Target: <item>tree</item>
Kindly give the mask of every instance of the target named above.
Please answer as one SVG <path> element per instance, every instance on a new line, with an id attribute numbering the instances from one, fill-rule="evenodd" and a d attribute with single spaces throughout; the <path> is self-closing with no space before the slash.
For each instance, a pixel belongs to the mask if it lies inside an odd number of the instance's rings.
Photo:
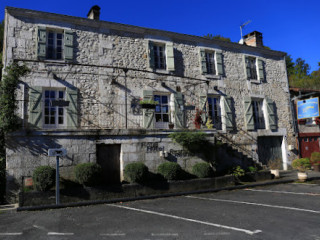
<path id="1" fill-rule="evenodd" d="M 219 40 L 229 42 L 231 42 L 230 38 L 227 38 L 220 35 L 206 34 L 208 35 L 204 35 L 203 37 L 211 40 Z"/>

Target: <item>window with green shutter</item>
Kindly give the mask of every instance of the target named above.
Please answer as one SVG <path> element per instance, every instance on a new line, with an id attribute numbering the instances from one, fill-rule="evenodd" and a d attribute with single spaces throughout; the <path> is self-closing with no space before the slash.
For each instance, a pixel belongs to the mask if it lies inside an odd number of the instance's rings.
<path id="1" fill-rule="evenodd" d="M 78 90 L 76 89 L 67 88 L 66 94 L 67 96 L 67 101 L 69 101 L 69 105 L 67 108 L 67 128 L 69 128 L 74 129 L 78 127 L 78 118 L 79 114 L 78 107 Z"/>
<path id="2" fill-rule="evenodd" d="M 223 70 L 223 61 L 222 52 L 220 51 L 216 51 L 204 49 L 200 49 L 200 53 L 199 54 L 200 58 L 201 74 L 219 75 L 223 75 L 224 71 Z"/>
<path id="3" fill-rule="evenodd" d="M 246 128 L 248 131 L 252 131 L 255 130 L 255 126 L 253 112 L 252 100 L 251 97 L 246 97 L 244 100 L 245 119 Z"/>
<path id="4" fill-rule="evenodd" d="M 248 80 L 252 80 L 258 82 L 265 81 L 264 60 L 254 57 L 248 56 L 244 56 L 245 70 L 246 76 Z"/>
<path id="5" fill-rule="evenodd" d="M 28 113 L 28 117 L 29 123 L 31 128 L 42 128 L 43 124 L 42 117 L 42 106 L 43 108 L 42 99 L 42 87 L 30 87 L 29 90 L 29 94 Z"/>
<path id="6" fill-rule="evenodd" d="M 153 129 L 155 124 L 155 109 L 143 109 L 143 124 L 144 128 L 149 129 Z M 154 99 L 153 91 L 151 90 L 143 90 L 143 100 L 148 100 L 150 101 Z"/>
<path id="7" fill-rule="evenodd" d="M 233 102 L 231 97 L 229 96 L 225 96 L 223 99 L 224 107 L 224 111 L 225 111 L 224 115 L 225 119 L 226 130 L 233 130 L 234 128 L 233 111 Z"/>
<path id="8" fill-rule="evenodd" d="M 46 53 L 47 35 L 47 31 L 45 27 L 38 26 L 37 44 L 37 56 L 39 60 L 42 60 L 46 58 Z"/>
<path id="9" fill-rule="evenodd" d="M 149 68 L 156 70 L 160 70 L 175 71 L 174 51 L 173 44 L 172 42 L 162 43 L 158 42 L 148 41 L 148 48 L 147 46 L 148 52 L 148 58 Z"/>

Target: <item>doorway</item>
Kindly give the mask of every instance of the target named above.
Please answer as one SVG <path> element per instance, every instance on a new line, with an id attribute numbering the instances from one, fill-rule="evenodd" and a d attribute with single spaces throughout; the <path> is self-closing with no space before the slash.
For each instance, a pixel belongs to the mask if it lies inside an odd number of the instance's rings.
<path id="1" fill-rule="evenodd" d="M 98 144 L 97 147 L 97 163 L 102 167 L 103 175 L 103 180 L 105 184 L 116 184 L 120 183 L 120 158 L 121 144 Z"/>
<path id="2" fill-rule="evenodd" d="M 282 141 L 283 137 L 273 136 L 269 136 L 267 137 L 258 137 L 258 152 L 259 160 L 263 165 L 267 165 L 269 161 L 280 159 L 282 163 L 282 148 L 281 150 Z"/>

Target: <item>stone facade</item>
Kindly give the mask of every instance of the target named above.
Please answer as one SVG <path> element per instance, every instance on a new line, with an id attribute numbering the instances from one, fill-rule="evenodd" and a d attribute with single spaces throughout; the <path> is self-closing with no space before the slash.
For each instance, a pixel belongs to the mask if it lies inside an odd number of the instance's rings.
<path id="1" fill-rule="evenodd" d="M 267 136 L 278 136 L 282 138 L 282 157 L 285 170 L 292 159 L 296 157 L 294 153 L 287 150 L 287 144 L 294 144 L 291 109 L 284 53 L 265 49 L 193 36 L 114 23 L 13 8 L 6 8 L 5 25 L 4 64 L 7 65 L 14 61 L 25 64 L 31 69 L 31 73 L 24 77 L 17 92 L 20 101 L 19 112 L 23 127 L 19 134 L 8 136 L 13 145 L 7 147 L 7 167 L 9 175 L 18 180 L 22 176 L 29 176 L 34 168 L 39 165 L 47 164 L 51 161 L 45 154 L 47 148 L 58 146 L 67 148 L 68 156 L 61 165 L 67 166 L 86 161 L 96 161 L 96 144 L 104 139 L 108 143 L 121 143 L 121 159 L 123 168 L 127 162 L 139 160 L 146 161 L 150 169 L 154 170 L 159 163 L 158 154 L 149 155 L 141 142 L 158 142 L 158 148 L 171 149 L 172 142 L 166 137 L 149 137 L 149 130 L 145 130 L 144 110 L 140 109 L 138 102 L 144 95 L 145 90 L 167 94 L 169 98 L 169 114 L 178 131 L 178 124 L 174 109 L 183 113 L 183 129 L 194 129 L 195 110 L 187 110 L 186 105 L 192 105 L 200 109 L 202 108 L 199 96 L 204 95 L 216 96 L 223 100 L 230 96 L 233 127 L 228 128 L 225 105 L 221 102 L 221 110 L 222 126 L 221 130 L 215 131 L 227 137 L 228 141 L 239 144 L 257 159 L 258 137 Z M 77 121 L 71 132 L 68 125 L 53 129 L 47 129 L 40 124 L 35 130 L 30 117 L 30 90 L 34 87 L 65 89 L 72 88 L 78 91 L 76 102 Z M 69 31 L 73 35 L 72 61 L 39 59 L 38 52 L 39 31 L 40 27 L 62 32 Z M 265 128 L 248 132 L 246 122 L 246 111 L 244 100 L 247 96 L 260 99 L 271 99 L 275 106 L 277 128 L 272 130 L 268 119 Z M 174 58 L 174 71 L 156 70 L 150 67 L 150 42 L 172 47 Z M 210 75 L 202 73 L 200 52 L 202 48 L 221 55 L 222 68 L 216 69 L 219 74 Z M 261 80 L 255 81 L 247 80 L 245 56 L 259 60 L 264 66 L 258 74 Z M 127 135 L 123 133 L 113 139 L 104 131 L 107 129 L 131 129 L 142 130 L 142 132 Z M 175 96 L 178 92 L 183 94 L 182 108 L 175 109 Z M 180 163 L 186 168 L 190 167 L 186 162 Z M 264 107 L 265 119 L 268 110 Z M 168 134 L 164 131 L 161 136 Z"/>

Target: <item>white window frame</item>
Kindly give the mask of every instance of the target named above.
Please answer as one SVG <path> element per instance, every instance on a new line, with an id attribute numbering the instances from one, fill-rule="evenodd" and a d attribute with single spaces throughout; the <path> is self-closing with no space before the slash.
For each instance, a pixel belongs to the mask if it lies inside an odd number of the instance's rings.
<path id="1" fill-rule="evenodd" d="M 169 123 L 171 119 L 171 106 L 170 97 L 170 93 L 166 93 L 160 92 L 162 93 L 156 92 L 152 94 L 155 101 L 155 96 L 161 96 L 159 97 L 166 96 L 167 96 L 167 104 L 162 104 L 161 100 L 160 103 L 158 106 L 160 105 L 161 113 L 160 111 L 161 119 L 163 119 L 163 115 L 166 114 L 168 115 L 168 122 L 165 122 L 161 121 L 157 122 L 156 114 L 160 114 L 155 112 L 157 111 L 155 109 L 154 114 L 154 119 L 155 129 L 169 129 Z M 162 105 L 164 106 L 168 106 L 168 113 L 162 113 Z"/>
<path id="2" fill-rule="evenodd" d="M 67 120 L 66 115 L 67 107 L 61 107 L 55 106 L 57 107 L 51 107 L 51 108 L 55 108 L 55 112 L 54 119 L 55 123 L 54 124 L 46 123 L 46 107 L 47 109 L 46 102 L 46 94 L 45 96 L 46 91 L 54 91 L 55 93 L 55 100 L 66 100 L 66 89 L 64 88 L 43 88 L 42 93 L 42 100 L 43 104 L 42 109 L 42 116 L 43 127 L 46 128 L 63 128 L 67 126 L 66 122 Z M 63 123 L 61 124 L 59 124 L 59 108 L 63 108 Z M 62 91 L 64 96 L 62 97 L 64 98 L 57 98 L 59 91 Z M 49 103 L 51 106 L 51 100 L 53 100 L 53 98 L 49 97 Z M 49 117 L 50 119 L 50 106 L 49 108 Z"/>
<path id="3" fill-rule="evenodd" d="M 220 96 L 214 95 L 209 95 L 207 96 L 208 110 L 208 117 L 211 119 L 214 126 L 217 130 L 222 130 L 222 109 L 221 104 L 222 100 Z M 214 98 L 215 100 L 216 98 L 216 108 L 218 109 L 211 109 L 212 114 L 210 114 L 210 105 L 209 100 L 210 98 L 212 102 Z M 214 108 L 214 104 L 211 104 L 211 107 Z M 219 121 L 217 124 L 215 120 L 217 120 Z M 217 117 L 216 115 L 217 113 Z"/>
<path id="4" fill-rule="evenodd" d="M 51 29 L 47 29 L 46 49 L 46 59 L 51 60 L 64 60 L 64 34 L 63 30 Z M 49 34 L 52 33 L 53 35 L 53 53 L 53 57 L 49 57 Z M 57 34 L 61 34 L 61 58 L 57 58 L 57 45 L 58 43 Z"/>
<path id="5" fill-rule="evenodd" d="M 217 75 L 217 68 L 216 64 L 217 66 L 216 59 L 216 53 L 215 51 L 205 50 L 206 63 L 207 73 L 209 75 Z"/>
<path id="6" fill-rule="evenodd" d="M 154 68 L 157 70 L 165 70 L 167 69 L 166 62 L 166 44 L 164 43 L 153 42 L 154 61 Z M 163 54 L 163 56 L 162 57 L 159 55 Z M 161 47 L 162 49 L 162 50 L 160 49 Z M 160 65 L 162 64 L 163 66 Z M 162 63 L 161 61 L 162 59 Z"/>
<path id="7" fill-rule="evenodd" d="M 252 113 L 253 115 L 255 128 L 256 130 L 261 129 L 266 129 L 266 125 L 267 127 L 269 125 L 267 121 L 267 110 L 266 108 L 264 99 L 257 98 L 253 98 L 251 99 L 252 109 Z"/>

